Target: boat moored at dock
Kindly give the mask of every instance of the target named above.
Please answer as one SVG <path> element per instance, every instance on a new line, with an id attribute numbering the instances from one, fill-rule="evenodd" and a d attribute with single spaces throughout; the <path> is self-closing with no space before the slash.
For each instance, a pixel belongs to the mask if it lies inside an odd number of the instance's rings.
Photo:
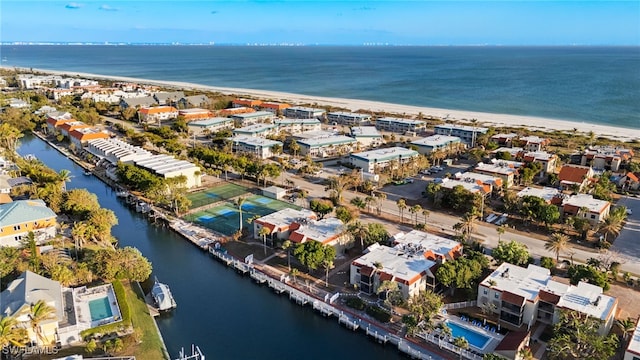
<path id="1" fill-rule="evenodd" d="M 169 311 L 173 309 L 177 306 L 168 286 L 165 284 L 159 282 L 156 278 L 153 286 L 151 290 L 151 294 L 156 306 L 159 311 Z"/>

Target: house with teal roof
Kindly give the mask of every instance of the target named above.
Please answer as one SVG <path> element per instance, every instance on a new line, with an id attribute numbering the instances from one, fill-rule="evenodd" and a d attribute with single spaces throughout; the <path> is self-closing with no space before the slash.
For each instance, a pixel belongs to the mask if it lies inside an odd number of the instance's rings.
<path id="1" fill-rule="evenodd" d="M 35 199 L 33 200 L 20 200 L 5 204 L 0 204 L 0 246 L 7 246 L 16 247 L 21 246 L 21 242 L 22 238 L 27 236 L 29 232 L 34 232 L 37 241 L 42 242 L 55 236 L 57 224 L 56 215 L 42 200 Z"/>

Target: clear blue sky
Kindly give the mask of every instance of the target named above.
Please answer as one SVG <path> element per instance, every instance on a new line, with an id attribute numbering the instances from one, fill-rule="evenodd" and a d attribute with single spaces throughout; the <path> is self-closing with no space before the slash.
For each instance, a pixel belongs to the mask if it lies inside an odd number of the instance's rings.
<path id="1" fill-rule="evenodd" d="M 571 45 L 640 45 L 640 1 L 478 1 L 218 1 L 105 1 L 83 0 L 62 2 L 57 1 L 0 0 L 0 41 L 87 42 L 234 43 L 238 44 L 262 43 L 347 44 L 379 43 L 421 45 Z"/>

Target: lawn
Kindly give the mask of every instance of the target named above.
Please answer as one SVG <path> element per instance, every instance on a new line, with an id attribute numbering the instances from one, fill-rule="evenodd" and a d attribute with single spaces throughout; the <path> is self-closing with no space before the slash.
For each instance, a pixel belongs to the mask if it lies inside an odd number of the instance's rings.
<path id="1" fill-rule="evenodd" d="M 141 289 L 137 283 L 130 283 L 130 286 L 124 286 L 129 303 L 131 312 L 131 318 L 134 330 L 140 336 L 139 341 L 132 350 L 137 359 L 168 359 L 165 353 L 163 342 L 158 332 L 157 327 L 153 318 L 150 314 Z"/>

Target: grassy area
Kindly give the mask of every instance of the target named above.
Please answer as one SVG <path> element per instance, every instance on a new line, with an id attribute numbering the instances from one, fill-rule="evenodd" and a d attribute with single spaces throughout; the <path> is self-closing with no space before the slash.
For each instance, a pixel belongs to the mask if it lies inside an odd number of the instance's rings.
<path id="1" fill-rule="evenodd" d="M 163 350 L 164 345 L 156 327 L 155 321 L 150 314 L 146 303 L 144 299 L 144 295 L 138 285 L 134 283 L 125 286 L 125 292 L 128 299 L 131 312 L 131 320 L 137 336 L 139 340 L 135 346 L 129 354 L 135 355 L 139 359 L 167 359 Z"/>

